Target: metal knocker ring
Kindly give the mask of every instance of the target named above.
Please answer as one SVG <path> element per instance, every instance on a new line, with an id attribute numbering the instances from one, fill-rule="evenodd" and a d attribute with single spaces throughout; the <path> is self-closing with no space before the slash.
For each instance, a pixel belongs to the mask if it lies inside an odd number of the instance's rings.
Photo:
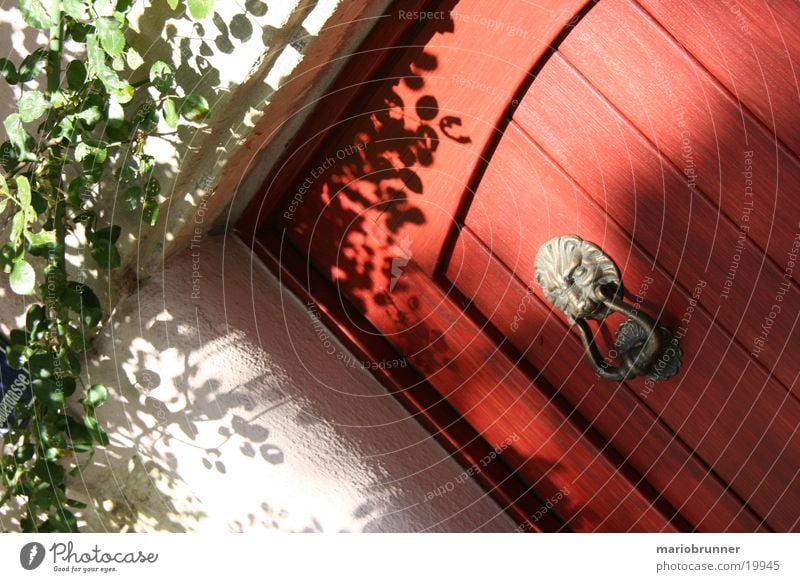
<path id="1" fill-rule="evenodd" d="M 563 312 L 570 323 L 578 328 L 588 358 L 597 374 L 607 380 L 619 381 L 638 376 L 646 376 L 653 380 L 665 380 L 675 375 L 679 367 L 682 353 L 677 341 L 669 330 L 622 299 L 622 282 L 616 265 L 599 247 L 574 235 L 565 235 L 550 240 L 539 249 L 535 261 L 536 279 L 549 303 Z M 587 319 L 603 320 L 613 311 L 628 317 L 617 329 L 614 347 L 619 361 L 618 365 L 609 364 L 601 354 Z"/>

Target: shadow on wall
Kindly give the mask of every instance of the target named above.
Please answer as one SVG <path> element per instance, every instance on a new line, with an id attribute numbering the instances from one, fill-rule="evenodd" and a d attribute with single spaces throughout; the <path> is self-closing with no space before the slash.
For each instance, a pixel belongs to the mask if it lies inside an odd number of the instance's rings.
<path id="1" fill-rule="evenodd" d="M 121 313 L 112 320 L 113 331 L 99 339 L 97 346 L 100 353 L 114 355 L 93 363 L 89 376 L 120 379 L 114 402 L 109 402 L 102 416 L 113 442 L 82 477 L 87 501 L 109 499 L 109 507 L 101 507 L 93 516 L 87 510 L 85 517 L 90 530 L 135 531 L 192 531 L 208 518 L 202 497 L 193 491 L 192 485 L 198 479 L 218 478 L 218 487 L 227 483 L 234 495 L 244 477 L 231 466 L 248 459 L 259 459 L 271 466 L 280 466 L 285 460 L 282 448 L 271 442 L 269 429 L 260 418 L 286 404 L 288 398 L 280 389 L 282 379 L 276 376 L 268 380 L 263 375 L 231 389 L 225 373 L 225 355 L 236 351 L 236 345 L 244 340 L 240 332 L 216 335 L 213 325 L 199 319 L 201 313 L 166 305 L 160 314 L 132 310 L 137 302 L 124 301 Z M 258 369 L 258 362 L 252 361 L 249 371 Z M 139 297 L 149 304 L 151 297 Z M 82 489 L 76 481 L 72 487 Z"/>
<path id="2" fill-rule="evenodd" d="M 421 206 L 427 191 L 419 169 L 436 169 L 437 151 L 444 140 L 467 145 L 471 140 L 457 132 L 462 119 L 441 109 L 438 97 L 429 92 L 425 77 L 436 75 L 440 57 L 428 45 L 436 35 L 454 33 L 455 25 L 449 13 L 458 0 L 452 0 L 439 7 L 449 17 L 437 20 L 425 27 L 425 36 L 400 51 L 394 70 L 402 71 L 390 79 L 376 78 L 367 82 L 380 85 L 366 104 L 344 116 L 334 145 L 326 145 L 314 156 L 308 175 L 299 178 L 295 191 L 302 200 L 290 202 L 278 224 L 305 254 L 313 254 L 316 267 L 337 285 L 337 290 L 348 298 L 343 308 L 361 314 L 375 310 L 384 312 L 405 327 L 411 327 L 422 317 L 419 297 L 412 295 L 406 305 L 396 305 L 392 292 L 412 292 L 402 274 L 405 267 L 413 260 L 416 228 L 430 220 Z M 426 335 L 429 348 L 415 357 L 439 366 L 446 365 L 440 356 L 447 351 L 442 330 L 417 324 L 418 333 Z"/>
<path id="3" fill-rule="evenodd" d="M 324 395 L 333 387 L 319 386 L 312 373 L 331 368 L 330 356 L 322 348 L 306 312 L 296 304 L 283 311 L 276 282 L 257 281 L 252 284 L 258 296 L 271 298 L 254 320 L 242 307 L 251 290 L 243 282 L 249 273 L 247 253 L 239 247 L 236 260 L 224 253 L 222 239 L 212 239 L 175 257 L 160 280 L 152 279 L 134 296 L 123 300 L 96 345 L 101 356 L 86 363 L 86 383 L 105 382 L 112 386 L 108 403 L 97 413 L 111 437 L 111 446 L 100 449 L 92 463 L 69 484 L 76 498 L 90 504 L 80 517 L 87 531 L 247 531 L 255 528 L 288 531 L 359 530 L 378 520 L 398 491 L 387 480 L 381 461 L 364 459 L 372 444 L 354 444 L 351 433 L 343 436 L 339 425 L 359 427 L 359 410 L 343 420 L 331 414 L 348 394 Z M 285 327 L 305 326 L 300 355 L 290 349 Z M 351 387 L 364 379 L 340 367 L 335 385 Z M 398 530 L 398 520 L 385 525 Z M 270 335 L 258 337 L 260 327 Z"/>

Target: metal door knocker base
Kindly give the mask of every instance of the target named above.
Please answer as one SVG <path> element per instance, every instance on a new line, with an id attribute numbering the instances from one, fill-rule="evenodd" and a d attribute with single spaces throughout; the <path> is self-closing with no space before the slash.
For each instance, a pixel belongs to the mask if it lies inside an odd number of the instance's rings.
<path id="1" fill-rule="evenodd" d="M 637 376 L 646 376 L 652 380 L 665 380 L 677 374 L 682 353 L 677 341 L 670 331 L 645 314 L 624 302 L 620 274 L 614 262 L 597 246 L 574 235 L 565 235 L 550 240 L 539 249 L 535 261 L 536 279 L 549 303 L 563 312 L 570 323 L 578 328 L 589 359 L 597 374 L 608 380 L 624 380 Z M 606 361 L 600 353 L 587 319 L 602 320 L 613 312 L 617 312 L 628 317 L 617 329 L 615 347 L 620 363 L 615 366 Z"/>

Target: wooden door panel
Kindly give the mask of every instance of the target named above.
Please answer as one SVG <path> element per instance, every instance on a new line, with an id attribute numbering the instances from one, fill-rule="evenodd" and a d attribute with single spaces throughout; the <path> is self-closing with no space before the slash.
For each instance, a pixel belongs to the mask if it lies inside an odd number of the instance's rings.
<path id="1" fill-rule="evenodd" d="M 699 301 L 751 355 L 754 366 L 763 366 L 783 382 L 796 396 L 800 394 L 800 386 L 793 381 L 800 367 L 800 333 L 797 326 L 800 315 L 800 291 L 786 280 L 783 272 L 764 256 L 763 252 L 728 221 L 719 217 L 719 210 L 706 198 L 687 187 L 685 178 L 669 163 L 565 62 L 556 55 L 543 70 L 523 101 L 515 117 L 523 129 L 610 215 L 608 220 L 618 222 L 643 249 L 689 291 L 700 281 L 707 281 L 707 286 Z M 778 294 L 782 305 L 780 317 L 770 318 L 767 339 L 756 344 Z M 783 211 L 787 219 L 796 220 L 797 212 Z M 786 251 L 791 249 L 792 238 L 782 240 Z"/>
<path id="2" fill-rule="evenodd" d="M 637 293 L 646 279 L 651 279 L 643 308 L 673 330 L 686 329 L 681 341 L 684 357 L 680 375 L 667 382 L 659 382 L 646 397 L 647 404 L 772 525 L 782 528 L 792 525 L 800 510 L 800 489 L 789 489 L 782 511 L 767 515 L 775 496 L 796 480 L 796 466 L 776 462 L 785 449 L 800 457 L 800 405 L 778 381 L 747 357 L 747 353 L 722 330 L 705 310 L 692 308 L 693 288 L 684 289 L 661 269 L 652 269 L 652 262 L 591 198 L 580 192 L 532 144 L 511 138 L 515 129 L 509 128 L 476 194 L 465 223 L 499 260 L 512 267 L 521 281 L 533 281 L 535 255 L 539 247 L 554 236 L 575 233 L 598 244 L 617 261 L 629 292 Z M 515 193 L 526 192 L 513 201 L 518 211 L 510 212 L 507 206 Z M 633 387 L 634 395 L 642 390 L 642 379 Z M 531 285 L 536 295 L 541 298 L 539 286 Z"/>
<path id="3" fill-rule="evenodd" d="M 709 531 L 718 531 L 729 525 L 737 512 L 705 515 L 709 506 L 701 491 L 695 501 L 684 490 L 707 476 L 696 459 L 686 468 L 690 475 L 679 477 L 672 462 L 686 459 L 688 451 L 677 442 L 672 431 L 659 424 L 655 415 L 637 395 L 643 388 L 641 381 L 622 389 L 615 384 L 599 380 L 586 361 L 582 345 L 576 334 L 568 333 L 565 323 L 542 299 L 537 285 L 533 281 L 533 259 L 539 244 L 558 234 L 578 232 L 591 234 L 598 243 L 618 235 L 619 229 L 614 224 L 606 224 L 607 218 L 512 125 L 508 129 L 482 181 L 467 217 L 466 225 L 447 270 L 448 278 L 467 296 L 475 299 L 479 308 L 504 336 L 508 337 L 518 350 L 595 425 L 611 443 L 677 507 L 683 507 L 693 523 L 703 523 L 706 518 Z M 653 302 L 642 279 L 625 267 L 623 271 L 628 288 L 634 293 L 643 295 L 642 308 L 650 313 L 659 313 L 663 304 Z M 470 229 L 474 229 L 492 252 L 470 241 Z M 519 275 L 510 279 L 502 262 Z M 752 524 L 745 519 L 743 528 L 750 531 Z M 661 450 L 662 456 L 652 454 L 655 449 Z M 728 519 L 722 525 L 717 519 Z"/>
<path id="4" fill-rule="evenodd" d="M 724 212 L 732 224 L 748 226 L 747 234 L 779 265 L 785 265 L 787 251 L 798 233 L 796 202 L 786 193 L 800 191 L 800 167 L 795 156 L 778 147 L 773 136 L 733 99 L 705 69 L 698 65 L 630 0 L 604 0 L 588 13 L 579 29 L 564 41 L 558 52 L 569 62 L 650 140 L 681 171 L 695 171 L 696 187 Z M 752 173 L 753 197 L 745 198 L 744 170 Z M 796 118 L 786 129 L 795 128 L 800 107 L 796 103 L 788 110 Z M 747 165 L 745 154 L 753 151 L 751 170 Z M 734 251 L 728 250 L 723 262 L 729 264 Z M 746 202 L 753 202 L 751 211 L 747 212 Z"/>
<path id="5" fill-rule="evenodd" d="M 699 2 L 692 0 L 637 0 L 696 59 L 746 107 L 751 111 L 797 155 L 800 151 L 800 134 L 797 130 L 800 99 L 800 6 L 795 0 L 738 0 L 734 3 L 714 2 Z"/>
<path id="6" fill-rule="evenodd" d="M 668 502 L 700 531 L 759 531 L 762 522 L 674 433 L 661 423 L 655 414 L 626 387 L 600 381 L 587 363 L 581 343 L 553 313 L 483 245 L 468 228 L 459 235 L 447 277 L 457 285 L 530 362 L 573 404 L 643 478 L 660 492 Z"/>

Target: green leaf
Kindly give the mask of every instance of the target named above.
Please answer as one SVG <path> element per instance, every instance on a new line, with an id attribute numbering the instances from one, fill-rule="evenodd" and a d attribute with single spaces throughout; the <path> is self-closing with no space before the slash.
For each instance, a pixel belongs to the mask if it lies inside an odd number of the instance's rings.
<path id="1" fill-rule="evenodd" d="M 106 51 L 102 48 L 101 43 L 96 34 L 89 34 L 86 38 L 87 54 L 89 65 L 89 74 L 97 77 L 105 87 L 108 92 L 112 92 L 120 86 L 120 82 L 119 77 L 115 71 L 106 64 Z"/>
<path id="2" fill-rule="evenodd" d="M 53 23 L 53 19 L 49 11 L 42 0 L 18 0 L 19 8 L 26 23 L 35 28 L 42 30 L 48 29 Z"/>
<path id="3" fill-rule="evenodd" d="M 102 310 L 99 300 L 92 290 L 86 285 L 73 281 L 68 281 L 65 290 L 60 297 L 63 304 L 81 317 L 81 322 L 84 326 L 93 327 L 99 324 L 102 319 Z"/>
<path id="4" fill-rule="evenodd" d="M 40 459 L 34 464 L 31 470 L 31 474 L 43 482 L 50 486 L 63 480 L 65 473 L 64 468 L 57 464 Z"/>
<path id="5" fill-rule="evenodd" d="M 87 3 L 83 0 L 62 0 L 64 11 L 72 18 L 79 21 L 85 20 L 89 17 Z"/>
<path id="6" fill-rule="evenodd" d="M 76 161 L 81 162 L 86 170 L 90 171 L 96 168 L 102 168 L 103 164 L 107 161 L 108 152 L 105 147 L 97 147 L 89 145 L 85 142 L 81 142 L 76 146 L 74 155 Z"/>
<path id="7" fill-rule="evenodd" d="M 68 35 L 72 37 L 73 40 L 80 43 L 84 43 L 88 34 L 93 32 L 94 28 L 88 24 L 72 20 L 68 20 L 66 26 Z"/>
<path id="8" fill-rule="evenodd" d="M 38 379 L 42 378 L 47 379 L 53 378 L 55 375 L 54 366 L 55 368 L 55 361 L 52 353 L 48 351 L 40 351 L 35 353 L 29 358 L 28 367 L 33 379 Z"/>
<path id="9" fill-rule="evenodd" d="M 157 61 L 150 66 L 149 78 L 152 83 L 160 93 L 166 93 L 170 91 L 174 82 L 174 73 L 169 65 L 162 61 Z"/>
<path id="10" fill-rule="evenodd" d="M 187 5 L 190 16 L 196 20 L 201 20 L 210 15 L 213 9 L 214 0 L 187 0 Z"/>
<path id="11" fill-rule="evenodd" d="M 85 396 L 81 401 L 85 406 L 89 406 L 93 409 L 100 406 L 106 402 L 108 395 L 106 387 L 101 384 L 93 384 L 86 392 Z"/>
<path id="12" fill-rule="evenodd" d="M 131 186 L 124 192 L 123 197 L 123 205 L 127 210 L 132 211 L 138 207 L 141 202 L 142 196 L 142 192 L 140 186 Z"/>
<path id="13" fill-rule="evenodd" d="M 125 56 L 128 67 L 132 70 L 136 70 L 144 64 L 144 61 L 140 54 L 133 47 L 129 47 L 126 52 Z"/>
<path id="14" fill-rule="evenodd" d="M 86 81 L 87 75 L 86 67 L 82 60 L 74 60 L 69 63 L 66 69 L 66 75 L 68 87 L 74 91 L 81 89 Z"/>
<path id="15" fill-rule="evenodd" d="M 12 224 L 9 239 L 16 245 L 20 243 L 26 222 L 25 211 L 21 210 L 15 213 L 12 218 Z"/>
<path id="16" fill-rule="evenodd" d="M 108 104 L 107 118 L 109 121 L 113 120 L 117 121 L 125 119 L 125 112 L 122 106 L 113 94 L 109 99 Z"/>
<path id="17" fill-rule="evenodd" d="M 87 157 L 91 154 L 92 149 L 89 145 L 84 142 L 80 142 L 76 147 L 74 152 L 75 160 L 79 162 L 83 161 Z"/>
<path id="18" fill-rule="evenodd" d="M 156 105 L 151 99 L 147 99 L 138 107 L 133 117 L 133 123 L 137 125 L 139 130 L 145 133 L 149 133 L 155 129 L 156 129 L 158 121 L 156 113 Z"/>
<path id="19" fill-rule="evenodd" d="M 94 9 L 98 16 L 103 17 L 109 17 L 113 16 L 115 10 L 116 0 L 94 0 Z"/>
<path id="20" fill-rule="evenodd" d="M 10 193 L 7 182 L 4 175 L 0 173 L 0 195 L 7 196 L 11 195 L 10 194 Z"/>
<path id="21" fill-rule="evenodd" d="M 105 106 L 104 100 L 98 95 L 92 95 L 85 100 L 82 104 L 82 110 L 75 115 L 83 123 L 87 129 L 93 128 L 103 117 Z"/>
<path id="22" fill-rule="evenodd" d="M 209 104 L 205 98 L 196 94 L 190 94 L 185 97 L 180 112 L 183 117 L 190 121 L 200 121 L 209 115 Z"/>
<path id="23" fill-rule="evenodd" d="M 0 58 L 0 72 L 9 84 L 13 85 L 19 83 L 19 77 L 16 68 L 13 63 L 9 60 L 5 58 Z"/>
<path id="24" fill-rule="evenodd" d="M 84 334 L 76 328 L 72 326 L 66 326 L 64 329 L 63 335 L 67 340 L 69 347 L 77 353 L 80 353 L 85 351 L 87 347 L 87 340 Z"/>
<path id="25" fill-rule="evenodd" d="M 107 138 L 112 142 L 126 142 L 130 140 L 132 131 L 133 129 L 129 121 L 123 119 L 121 120 L 111 120 L 106 124 L 105 131 Z"/>
<path id="26" fill-rule="evenodd" d="M 137 175 L 135 170 L 132 166 L 128 165 L 124 165 L 115 170 L 115 176 L 118 181 L 124 184 L 129 184 L 136 180 Z"/>
<path id="27" fill-rule="evenodd" d="M 25 346 L 19 345 L 13 345 L 6 349 L 6 358 L 9 365 L 15 369 L 23 369 L 25 366 L 32 352 L 30 349 Z"/>
<path id="28" fill-rule="evenodd" d="M 102 48 L 107 54 L 113 58 L 121 55 L 125 47 L 125 38 L 119 27 L 119 23 L 112 18 L 99 18 L 95 24 L 97 32 Z"/>
<path id="29" fill-rule="evenodd" d="M 60 507 L 46 522 L 52 525 L 53 531 L 63 533 L 77 533 L 79 530 L 76 518 L 73 513 Z"/>
<path id="30" fill-rule="evenodd" d="M 89 432 L 95 440 L 102 446 L 107 446 L 109 443 L 109 439 L 107 434 L 103 428 L 99 424 L 96 418 L 89 416 L 84 416 L 84 423 Z"/>
<path id="31" fill-rule="evenodd" d="M 36 233 L 29 234 L 27 238 L 30 245 L 34 247 L 31 251 L 32 254 L 39 256 L 42 249 L 51 249 L 56 247 L 56 234 L 54 230 L 45 230 L 43 229 Z"/>
<path id="32" fill-rule="evenodd" d="M 67 445 L 68 448 L 79 453 L 92 451 L 94 447 L 93 448 L 92 436 L 88 430 L 84 425 L 79 425 L 79 428 L 74 428 L 70 427 L 69 438 Z"/>
<path id="33" fill-rule="evenodd" d="M 47 53 L 45 49 L 38 49 L 23 59 L 23 60 L 19 68 L 19 82 L 25 83 L 33 80 L 39 77 L 43 70 L 45 65 L 45 59 Z"/>
<path id="34" fill-rule="evenodd" d="M 177 127 L 179 119 L 175 103 L 172 98 L 168 98 L 164 101 L 163 108 L 164 119 L 168 126 L 174 129 Z"/>
<path id="35" fill-rule="evenodd" d="M 68 102 L 66 95 L 61 91 L 58 90 L 51 93 L 49 102 L 51 106 L 56 109 L 59 109 L 65 106 Z"/>
<path id="36" fill-rule="evenodd" d="M 36 278 L 34 269 L 27 261 L 21 259 L 15 262 L 9 280 L 11 288 L 16 294 L 23 295 L 28 295 L 33 293 L 36 283 Z"/>
<path id="37" fill-rule="evenodd" d="M 39 304 L 33 304 L 28 310 L 26 314 L 26 328 L 28 333 L 32 336 L 36 336 L 40 330 L 40 327 L 44 325 L 46 321 L 44 306 Z"/>
<path id="38" fill-rule="evenodd" d="M 143 207 L 142 220 L 147 224 L 153 226 L 157 223 L 160 207 L 157 201 L 149 198 L 144 201 Z"/>
<path id="39" fill-rule="evenodd" d="M 156 178 L 151 176 L 146 185 L 145 191 L 145 195 L 148 200 L 157 200 L 157 196 L 160 194 L 161 190 L 160 182 Z"/>
<path id="40" fill-rule="evenodd" d="M 84 200 L 88 200 L 91 196 L 91 190 L 89 189 L 85 179 L 81 175 L 70 182 L 67 190 L 68 196 L 68 202 L 73 209 L 78 210 L 82 208 Z"/>
<path id="41" fill-rule="evenodd" d="M 111 227 L 102 229 L 92 234 L 86 234 L 91 244 L 90 253 L 100 268 L 107 269 L 113 269 L 119 267 L 121 263 L 121 258 L 115 243 L 120 236 L 121 230 L 117 224 Z"/>
<path id="42" fill-rule="evenodd" d="M 62 390 L 59 389 L 57 381 L 50 378 L 38 378 L 32 381 L 31 386 L 33 393 L 37 399 L 45 403 L 50 408 L 54 410 L 63 409 L 65 405 L 65 396 Z"/>
<path id="43" fill-rule="evenodd" d="M 154 168 L 155 163 L 155 159 L 151 156 L 144 154 L 139 156 L 138 162 L 139 166 L 138 167 L 140 175 L 145 176 L 149 174 Z"/>
<path id="44" fill-rule="evenodd" d="M 23 209 L 30 207 L 31 203 L 31 191 L 30 184 L 27 177 L 23 176 L 19 176 L 15 179 L 17 187 L 17 198 L 20 205 Z"/>
<path id="45" fill-rule="evenodd" d="M 167 3 L 173 11 L 174 10 L 177 8 L 179 1 L 180 0 L 167 0 Z"/>
<path id="46" fill-rule="evenodd" d="M 18 329 L 14 329 L 10 331 L 9 338 L 9 345 L 16 345 L 27 346 L 27 335 L 24 330 Z"/>
<path id="47" fill-rule="evenodd" d="M 113 95 L 117 100 L 120 104 L 125 104 L 131 101 L 135 93 L 135 89 L 131 85 L 124 81 L 120 81 L 116 88 L 112 92 Z"/>
<path id="48" fill-rule="evenodd" d="M 14 453 L 15 460 L 19 463 L 23 463 L 27 461 L 32 458 L 35 451 L 35 446 L 31 443 L 25 443 L 19 446 L 18 446 Z"/>
<path id="49" fill-rule="evenodd" d="M 26 123 L 35 121 L 45 113 L 49 107 L 48 101 L 40 91 L 33 90 L 26 92 L 19 100 L 18 104 L 21 121 Z"/>
<path id="50" fill-rule="evenodd" d="M 4 125 L 7 134 L 12 145 L 22 154 L 27 153 L 27 142 L 29 137 L 22 124 L 21 116 L 17 113 L 8 115 L 4 121 Z"/>

